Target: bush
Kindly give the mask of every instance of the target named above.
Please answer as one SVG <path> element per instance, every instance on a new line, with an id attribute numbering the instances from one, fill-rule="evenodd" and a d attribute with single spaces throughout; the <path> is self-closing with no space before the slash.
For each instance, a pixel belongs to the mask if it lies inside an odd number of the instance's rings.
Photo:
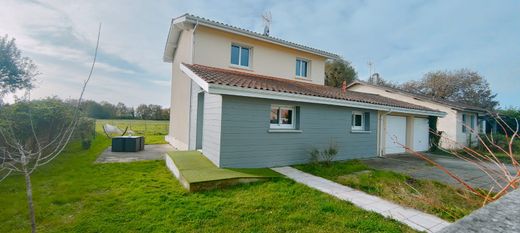
<path id="1" fill-rule="evenodd" d="M 84 149 L 89 149 L 91 145 L 91 143 L 94 138 L 96 133 L 95 131 L 96 123 L 94 119 L 85 117 L 81 117 L 78 122 L 75 132 L 75 138 L 80 140 L 82 145 L 83 150 Z"/>
<path id="2" fill-rule="evenodd" d="M 27 101 L 20 101 L 13 104 L 2 106 L 2 111 L 0 111 L 0 130 L 13 132 L 17 140 L 24 143 L 24 147 L 32 151 L 36 150 L 39 144 L 44 145 L 52 142 L 58 135 L 62 134 L 64 130 L 68 128 L 74 117 L 75 107 L 72 103 L 65 102 L 57 98 L 46 98 L 46 99 Z M 88 118 L 80 118 L 74 132 L 73 139 L 80 140 L 84 148 L 88 148 L 95 134 L 95 120 Z M 4 138 L 0 138 L 0 148 L 7 143 Z"/>
<path id="3" fill-rule="evenodd" d="M 309 153 L 310 157 L 310 162 L 315 164 L 319 164 L 321 162 L 328 166 L 329 165 L 331 165 L 338 153 L 337 145 L 334 143 L 330 143 L 328 147 L 329 148 L 323 149 L 321 152 L 319 149 L 315 148 L 311 149 Z"/>
<path id="4" fill-rule="evenodd" d="M 492 139 L 490 135 L 489 137 L 489 141 L 486 136 L 487 135 L 480 135 L 480 136 L 486 145 L 494 152 L 502 152 L 501 150 L 491 145 L 494 143 L 501 148 L 507 151 L 509 150 L 509 144 L 510 142 L 506 136 L 502 134 L 495 134 Z M 513 153 L 518 154 L 520 153 L 520 140 L 516 139 L 514 139 L 512 147 Z M 484 145 L 479 145 L 479 149 L 483 151 L 487 150 L 482 146 Z"/>

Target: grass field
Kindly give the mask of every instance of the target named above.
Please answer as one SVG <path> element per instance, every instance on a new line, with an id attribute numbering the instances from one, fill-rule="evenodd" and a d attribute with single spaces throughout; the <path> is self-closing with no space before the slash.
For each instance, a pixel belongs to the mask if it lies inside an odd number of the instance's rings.
<path id="1" fill-rule="evenodd" d="M 38 228 L 39 232 L 328 232 L 413 232 L 413 230 L 393 220 L 387 219 L 377 214 L 362 210 L 348 203 L 283 178 L 275 178 L 270 181 L 241 185 L 226 189 L 197 193 L 187 193 L 166 168 L 163 161 L 154 161 L 126 163 L 98 164 L 94 162 L 97 157 L 109 144 L 109 140 L 99 133 L 90 150 L 82 150 L 78 142 L 73 144 L 53 162 L 42 167 L 33 174 L 32 178 Z M 30 232 L 28 221 L 23 177 L 19 176 L 12 176 L 0 183 L 0 232 Z"/>
<path id="2" fill-rule="evenodd" d="M 449 221 L 453 221 L 459 219 L 482 206 L 481 200 L 473 195 L 452 187 L 435 181 L 427 180 L 418 180 L 403 174 L 389 171 L 375 170 L 370 168 L 361 161 L 355 160 L 344 162 L 335 162 L 330 166 L 311 164 L 294 166 L 298 169 L 363 191 L 367 193 L 379 196 L 383 198 L 399 204 L 427 212 Z"/>
<path id="3" fill-rule="evenodd" d="M 161 144 L 168 143 L 163 139 L 168 133 L 169 121 L 163 121 L 141 120 L 131 120 L 111 119 L 103 120 L 99 119 L 95 121 L 98 132 L 102 130 L 102 125 L 107 124 L 114 125 L 123 130 L 127 127 L 136 133 L 135 135 L 145 136 L 145 140 L 146 144 Z"/>

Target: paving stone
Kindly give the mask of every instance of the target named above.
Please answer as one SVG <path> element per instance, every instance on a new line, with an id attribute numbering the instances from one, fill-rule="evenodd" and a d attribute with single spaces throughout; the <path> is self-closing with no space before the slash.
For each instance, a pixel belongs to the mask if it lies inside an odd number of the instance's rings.
<path id="1" fill-rule="evenodd" d="M 361 208 L 378 213 L 386 217 L 392 218 L 420 231 L 427 231 L 432 232 L 427 228 L 438 229 L 436 228 L 443 229 L 439 226 L 449 225 L 449 223 L 434 216 L 412 209 L 403 207 L 385 200 L 334 182 L 329 180 L 306 173 L 290 167 L 281 167 L 272 169 L 298 182 L 336 197 L 342 200 L 348 201 Z"/>
<path id="2" fill-rule="evenodd" d="M 401 207 L 400 206 L 384 200 L 376 202 L 363 206 L 364 209 L 372 210 L 379 213 L 386 212 L 393 209 L 397 208 Z"/>
<path id="3" fill-rule="evenodd" d="M 442 223 L 446 221 L 440 219 L 436 217 L 425 215 L 420 214 L 412 217 L 408 218 L 408 220 L 413 222 L 424 227 L 428 229 L 432 228 L 437 225 Z"/>

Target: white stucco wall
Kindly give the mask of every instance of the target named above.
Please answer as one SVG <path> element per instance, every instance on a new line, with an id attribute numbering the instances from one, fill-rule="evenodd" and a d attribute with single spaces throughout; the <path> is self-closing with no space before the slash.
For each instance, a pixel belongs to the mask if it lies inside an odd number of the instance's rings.
<path id="1" fill-rule="evenodd" d="M 277 45 L 262 41 L 218 30 L 203 26 L 198 26 L 195 31 L 194 44 L 194 52 L 193 63 L 210 66 L 228 69 L 235 69 L 240 71 L 251 72 L 257 74 L 272 76 L 306 82 L 311 82 L 317 84 L 324 84 L 325 75 L 324 70 L 325 58 L 320 56 Z M 231 65 L 231 47 L 232 43 L 252 47 L 250 63 L 252 69 L 246 69 L 236 68 Z M 297 79 L 295 74 L 296 66 L 296 58 L 302 58 L 310 61 L 309 80 Z"/>
<path id="2" fill-rule="evenodd" d="M 172 64 L 171 98 L 169 133 L 166 137 L 166 140 L 176 148 L 182 150 L 188 149 L 189 139 L 189 128 L 190 122 L 189 118 L 190 108 L 191 79 L 179 69 L 181 63 L 191 63 L 192 59 L 192 43 L 193 31 L 186 31 L 186 30 L 181 33 L 179 40 L 177 49 Z"/>
<path id="3" fill-rule="evenodd" d="M 466 134 L 462 134 L 462 112 L 451 108 L 451 107 L 431 102 L 418 99 L 395 92 L 389 92 L 383 89 L 378 88 L 366 85 L 359 84 L 350 87 L 349 90 L 368 93 L 377 94 L 386 97 L 430 108 L 436 110 L 444 112 L 448 115 L 444 117 L 438 117 L 437 130 L 443 132 L 443 137 L 441 140 L 441 146 L 445 148 L 453 148 L 460 147 L 460 145 L 467 145 L 467 141 Z M 468 125 L 469 123 L 469 117 L 470 113 L 468 113 Z M 457 143 L 453 142 L 455 139 Z M 468 130 L 469 135 L 470 130 Z"/>

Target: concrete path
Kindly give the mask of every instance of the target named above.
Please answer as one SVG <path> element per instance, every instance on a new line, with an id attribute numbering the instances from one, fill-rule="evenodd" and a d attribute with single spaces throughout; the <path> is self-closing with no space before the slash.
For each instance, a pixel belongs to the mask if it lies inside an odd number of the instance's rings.
<path id="1" fill-rule="evenodd" d="M 296 182 L 304 184 L 310 187 L 331 195 L 342 200 L 348 201 L 363 209 L 376 212 L 386 217 L 392 218 L 417 230 L 429 232 L 437 232 L 449 225 L 449 223 L 435 216 L 428 214 L 409 208 L 403 207 L 375 196 L 370 195 L 363 192 L 334 182 L 329 180 L 306 173 L 291 167 L 280 167 L 272 169 L 296 181 Z"/>
<path id="2" fill-rule="evenodd" d="M 373 168 L 383 170 L 388 170 L 407 174 L 417 179 L 429 179 L 452 185 L 458 187 L 463 187 L 461 185 L 438 168 L 428 164 L 425 160 L 421 159 L 409 154 L 400 154 L 398 155 L 389 155 L 382 158 L 376 158 L 363 160 L 364 163 Z M 428 158 L 443 166 L 470 184 L 470 185 L 488 190 L 492 187 L 496 187 L 492 190 L 497 190 L 496 184 L 482 171 L 475 166 L 467 162 L 457 158 L 449 156 L 426 154 Z M 487 163 L 489 168 L 496 169 L 496 166 L 489 163 Z M 509 170 L 513 172 L 514 168 L 512 166 L 508 166 Z"/>
<path id="3" fill-rule="evenodd" d="M 166 153 L 175 150 L 171 145 L 167 144 L 158 144 L 154 145 L 145 145 L 145 149 L 143 151 L 135 152 L 112 152 L 110 146 L 100 155 L 96 161 L 98 163 L 104 163 L 125 162 L 129 162 L 149 160 L 163 160 Z"/>

